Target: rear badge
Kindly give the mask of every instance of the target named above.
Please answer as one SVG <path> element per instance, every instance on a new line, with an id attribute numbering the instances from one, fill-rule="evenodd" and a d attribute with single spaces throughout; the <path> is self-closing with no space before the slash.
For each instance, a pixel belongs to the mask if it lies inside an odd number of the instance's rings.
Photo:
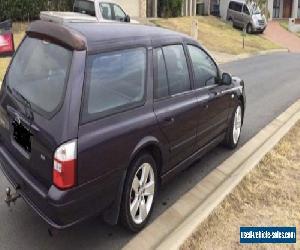
<path id="1" fill-rule="evenodd" d="M 45 160 L 46 159 L 44 155 L 42 153 L 41 156 L 40 156 L 42 160 Z"/>

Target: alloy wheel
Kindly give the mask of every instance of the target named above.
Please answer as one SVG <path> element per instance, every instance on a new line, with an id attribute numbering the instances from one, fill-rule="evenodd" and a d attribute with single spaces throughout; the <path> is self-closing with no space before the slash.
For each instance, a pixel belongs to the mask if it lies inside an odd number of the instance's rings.
<path id="1" fill-rule="evenodd" d="M 237 144 L 238 141 L 241 133 L 242 119 L 242 113 L 241 106 L 238 106 L 236 110 L 234 118 L 233 133 L 233 140 L 234 144 Z"/>
<path id="2" fill-rule="evenodd" d="M 148 163 L 143 163 L 137 170 L 133 179 L 131 188 L 130 197 L 130 212 L 132 219 L 136 224 L 140 224 L 144 222 L 148 215 L 151 209 L 153 203 L 155 188 L 156 182 L 155 184 L 155 179 L 154 172 L 152 166 Z"/>

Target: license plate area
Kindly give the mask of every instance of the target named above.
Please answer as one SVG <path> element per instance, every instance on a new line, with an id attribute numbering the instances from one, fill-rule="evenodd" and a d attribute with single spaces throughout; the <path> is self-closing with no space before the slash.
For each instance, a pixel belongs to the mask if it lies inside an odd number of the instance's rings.
<path id="1" fill-rule="evenodd" d="M 20 122 L 14 120 L 12 123 L 13 133 L 13 138 L 21 147 L 23 149 L 27 152 L 30 153 L 31 151 L 31 134 L 28 128 L 27 128 Z"/>

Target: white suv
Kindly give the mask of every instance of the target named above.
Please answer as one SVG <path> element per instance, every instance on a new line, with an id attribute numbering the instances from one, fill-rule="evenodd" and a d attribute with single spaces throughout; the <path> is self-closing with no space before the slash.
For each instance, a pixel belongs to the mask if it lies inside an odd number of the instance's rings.
<path id="1" fill-rule="evenodd" d="M 41 12 L 40 17 L 42 20 L 51 21 L 61 23 L 77 21 L 81 21 L 81 20 L 94 22 L 112 21 L 123 22 L 138 23 L 137 21 L 131 20 L 129 15 L 125 13 L 125 12 L 119 5 L 115 3 L 110 1 L 94 0 L 75 0 L 73 8 L 73 12 L 55 12 L 45 11 Z"/>

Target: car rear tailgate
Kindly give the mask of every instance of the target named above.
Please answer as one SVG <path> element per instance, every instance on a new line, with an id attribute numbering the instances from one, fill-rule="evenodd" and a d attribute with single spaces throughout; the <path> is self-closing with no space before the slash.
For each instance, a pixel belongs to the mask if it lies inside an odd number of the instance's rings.
<path id="1" fill-rule="evenodd" d="M 80 110 L 85 58 L 86 52 L 80 48 L 80 51 L 71 48 L 72 44 L 66 47 L 56 43 L 57 39 L 53 43 L 48 35 L 44 40 L 43 34 L 36 36 L 38 29 L 44 29 L 40 23 L 39 27 L 35 27 L 34 36 L 27 36 L 21 45 L 14 57 L 7 73 L 4 79 L 0 95 L 0 145 L 18 162 L 17 166 L 28 173 L 33 177 L 47 189 L 53 184 L 52 180 L 53 176 L 53 159 L 55 151 L 60 145 L 67 141 L 77 138 Z M 41 53 L 42 49 L 37 46 L 45 46 L 50 55 L 45 56 Z M 64 68 L 64 64 L 66 55 L 70 56 L 70 61 L 68 66 Z M 26 46 L 26 41 L 34 42 L 32 46 Z M 36 58 L 39 53 L 41 54 L 40 58 Z M 58 54 L 57 60 L 53 55 Z M 57 93 L 61 96 L 56 98 Z M 50 46 L 54 47 L 48 51 Z M 62 28 L 58 26 L 60 32 Z M 68 51 L 65 56 L 64 51 Z M 31 52 L 35 49 L 35 53 Z M 62 88 L 59 84 L 63 84 Z"/>

